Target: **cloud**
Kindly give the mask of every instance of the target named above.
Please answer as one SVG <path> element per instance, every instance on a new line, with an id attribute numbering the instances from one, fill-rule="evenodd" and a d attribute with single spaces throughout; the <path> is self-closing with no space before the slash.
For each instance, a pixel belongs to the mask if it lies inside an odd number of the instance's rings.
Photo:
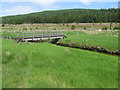
<path id="1" fill-rule="evenodd" d="M 94 0 L 80 0 L 80 2 L 86 5 L 89 5 L 93 2 L 97 2 L 101 3 L 108 2 L 119 2 L 119 0 L 96 0 L 98 1 Z"/>
<path id="2" fill-rule="evenodd" d="M 43 7 L 47 7 L 51 6 L 57 2 L 80 2 L 86 5 L 92 4 L 90 3 L 93 2 L 119 2 L 119 0 L 96 0 L 98 1 L 94 0 L 0 0 L 3 2 L 29 2 L 36 3 L 42 6 Z"/>
<path id="3" fill-rule="evenodd" d="M 44 7 L 47 7 L 52 5 L 58 1 L 59 0 L 25 0 L 27 1 L 23 0 L 2 0 L 2 2 L 30 2 L 34 3 L 39 4 Z"/>
<path id="4" fill-rule="evenodd" d="M 0 16 L 6 16 L 13 15 L 26 14 L 35 12 L 39 12 L 49 10 L 55 10 L 60 9 L 60 7 L 56 5 L 44 7 L 40 9 L 33 8 L 32 6 L 26 6 L 18 5 L 20 6 L 15 6 L 7 8 L 1 9 L 2 13 L 0 13 Z"/>
<path id="5" fill-rule="evenodd" d="M 40 10 L 44 11 L 51 10 L 57 10 L 61 9 L 61 7 L 57 5 L 53 5 L 52 7 L 52 5 L 48 7 L 44 7 Z"/>
<path id="6" fill-rule="evenodd" d="M 23 14 L 35 12 L 39 12 L 38 11 L 37 9 L 33 9 L 32 7 L 26 6 L 15 6 L 11 8 L 9 8 L 2 10 L 2 16 L 12 15 Z"/>
<path id="7" fill-rule="evenodd" d="M 33 4 L 34 3 L 35 3 L 39 4 L 44 7 L 47 7 L 52 5 L 58 1 L 56 0 L 34 0 Z"/>
<path id="8" fill-rule="evenodd" d="M 90 5 L 90 0 L 81 0 L 79 1 L 86 5 Z"/>
<path id="9" fill-rule="evenodd" d="M 45 2 L 52 2 L 50 3 L 54 2 L 52 3 L 57 2 L 77 2 L 82 1 L 80 0 L 0 0 L 2 2 L 42 2 L 40 3 Z M 119 2 L 119 0 L 96 0 L 98 1 L 95 0 L 82 0 L 83 1 L 87 2 L 85 1 L 94 2 Z"/>
<path id="10" fill-rule="evenodd" d="M 12 7 L 12 3 L 11 6 L 6 6 L 8 7 L 4 9 L 2 9 L 2 16 L 11 15 L 24 14 L 28 13 L 37 12 L 48 10 L 52 10 L 63 9 L 61 8 L 66 9 L 63 7 L 57 6 L 56 2 L 80 2 L 84 4 L 85 6 L 83 7 L 87 7 L 86 6 L 91 4 L 93 2 L 103 2 L 101 3 L 108 2 L 116 2 L 120 0 L 96 0 L 98 1 L 94 0 L 0 0 L 3 2 L 15 3 L 18 2 L 31 2 L 32 3 L 30 7 L 30 5 L 28 6 L 24 6 L 20 5 L 22 6 L 17 6 L 18 5 L 13 4 L 14 5 L 16 6 L 13 6 Z M 40 8 L 35 9 L 36 7 L 35 6 L 39 7 L 38 6 L 38 4 Z M 76 8 L 79 6 L 74 7 Z M 33 3 L 34 6 L 32 6 Z M 0 15 L 1 17 L 1 12 Z"/>

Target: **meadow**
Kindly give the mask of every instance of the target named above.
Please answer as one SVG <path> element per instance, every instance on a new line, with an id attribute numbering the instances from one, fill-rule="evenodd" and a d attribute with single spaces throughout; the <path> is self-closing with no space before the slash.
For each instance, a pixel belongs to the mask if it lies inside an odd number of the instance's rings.
<path id="1" fill-rule="evenodd" d="M 73 44 L 75 46 L 80 46 L 85 45 L 90 47 L 94 46 L 92 47 L 100 47 L 105 48 L 111 51 L 114 51 L 119 49 L 118 44 L 118 36 L 119 32 L 117 31 L 106 31 L 98 32 L 100 31 L 94 32 L 96 31 L 91 31 L 87 32 L 87 31 L 82 32 L 78 31 L 73 31 L 75 32 L 65 32 L 65 35 L 68 37 L 64 39 L 59 41 L 59 43 L 64 44 L 70 44 L 68 45 Z"/>
<path id="2" fill-rule="evenodd" d="M 65 47 L 57 46 L 53 44 L 47 43 L 38 43 L 34 44 L 28 43 L 21 43 L 17 44 L 15 41 L 3 39 L 2 54 L 3 59 L 2 60 L 2 64 L 3 70 L 2 75 L 3 73 L 3 88 L 54 88 L 117 88 L 118 86 L 118 81 L 117 83 L 118 77 L 118 57 L 114 56 L 107 55 L 94 52 L 87 51 L 76 49 Z"/>
<path id="3" fill-rule="evenodd" d="M 113 52 L 118 52 L 120 53 L 118 45 L 118 40 L 119 30 L 112 30 L 119 24 L 113 23 L 114 24 L 108 23 L 82 23 L 78 24 L 72 23 L 70 24 L 63 24 L 65 25 L 61 24 L 24 24 L 20 25 L 22 24 L 14 25 L 6 25 L 4 26 L 6 27 L 2 28 L 3 32 L 2 35 L 5 36 L 18 37 L 20 36 L 20 32 L 27 32 L 44 31 L 52 31 L 50 30 L 58 31 L 56 30 L 64 31 L 64 33 L 67 38 L 64 39 L 58 42 L 61 44 L 73 45 L 74 46 L 80 47 L 84 45 L 87 47 L 96 47 L 100 48 L 99 47 L 104 49 L 108 52 L 112 53 Z M 104 30 L 105 26 L 107 30 Z M 11 29 L 12 27 L 12 31 Z"/>
<path id="4" fill-rule="evenodd" d="M 101 29 L 101 30 L 105 28 L 107 28 L 109 30 L 110 28 L 113 29 L 117 27 L 118 27 L 118 23 L 64 23 L 66 24 L 60 23 L 56 24 L 48 23 L 50 24 L 45 23 L 43 24 L 2 24 L 5 26 L 0 25 L 2 30 L 4 31 L 15 32 L 28 31 L 28 30 L 32 31 L 33 29 L 33 31 L 46 30 L 66 30 L 64 31 L 70 30 L 68 31 L 73 30 L 71 27 L 74 26 L 74 31 L 77 30 L 75 31 L 79 30 L 81 31 L 85 29 L 85 30 L 90 31 L 95 31 L 99 29 Z"/>
<path id="5" fill-rule="evenodd" d="M 84 50 L 67 47 L 60 46 L 53 44 L 44 42 L 40 43 L 36 43 L 26 42 L 16 43 L 16 41 L 12 40 L 5 39 L 0 39 L 1 40 L 2 40 L 2 69 L 3 67 L 2 73 L 3 77 L 1 78 L 3 79 L 2 86 L 4 88 L 118 88 L 118 56 L 107 55 L 107 54 L 93 52 Z M 64 24 L 66 25 L 60 24 L 28 24 L 12 25 L 6 24 L 3 28 L 2 36 L 5 36 L 18 37 L 21 31 L 30 31 L 35 32 L 33 31 L 50 30 L 62 30 L 67 38 L 66 38 L 59 40 L 59 43 L 66 44 L 71 44 L 75 46 L 87 45 L 88 46 L 102 47 L 107 49 L 111 51 L 115 51 L 120 49 L 118 46 L 118 38 L 119 30 L 113 30 L 117 25 L 116 24 L 112 24 L 112 30 L 109 29 L 111 24 L 107 23 L 103 24 L 99 23 L 95 24 L 91 23 L 86 24 L 82 23 L 80 24 Z M 105 30 L 102 29 L 106 27 L 109 28 Z M 72 28 L 73 26 L 74 25 L 74 28 Z"/>

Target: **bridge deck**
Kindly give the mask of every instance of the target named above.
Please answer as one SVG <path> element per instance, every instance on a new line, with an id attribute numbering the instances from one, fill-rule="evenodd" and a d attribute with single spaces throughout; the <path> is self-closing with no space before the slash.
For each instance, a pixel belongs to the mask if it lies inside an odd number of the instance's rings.
<path id="1" fill-rule="evenodd" d="M 46 35 L 44 36 L 27 36 L 23 38 L 21 38 L 21 41 L 35 41 L 39 40 L 52 39 L 58 39 L 66 37 L 63 35 L 54 35 L 50 36 Z"/>
<path id="2" fill-rule="evenodd" d="M 22 32 L 21 35 L 17 40 L 17 42 L 26 41 L 35 41 L 49 39 L 57 39 L 64 38 L 65 37 L 63 31 L 41 31 L 37 32 Z"/>

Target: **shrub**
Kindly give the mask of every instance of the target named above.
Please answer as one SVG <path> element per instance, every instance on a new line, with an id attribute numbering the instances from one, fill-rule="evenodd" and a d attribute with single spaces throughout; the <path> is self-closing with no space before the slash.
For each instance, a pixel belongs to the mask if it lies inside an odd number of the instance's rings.
<path id="1" fill-rule="evenodd" d="M 32 28 L 29 29 L 32 30 Z"/>
<path id="2" fill-rule="evenodd" d="M 110 23 L 110 29 L 112 29 L 112 23 Z"/>
<path id="3" fill-rule="evenodd" d="M 107 30 L 109 28 L 107 27 L 103 27 L 102 30 Z"/>
<path id="4" fill-rule="evenodd" d="M 70 26 L 68 24 L 65 26 Z"/>
<path id="5" fill-rule="evenodd" d="M 84 27 L 84 30 L 86 30 L 86 27 Z"/>
<path id="6" fill-rule="evenodd" d="M 6 25 L 2 24 L 2 28 L 3 27 Z"/>
<path id="7" fill-rule="evenodd" d="M 113 30 L 120 30 L 120 27 L 114 27 Z"/>
<path id="8" fill-rule="evenodd" d="M 73 30 L 76 28 L 73 24 L 71 27 L 72 31 Z"/>
<path id="9" fill-rule="evenodd" d="M 23 30 L 27 30 L 27 28 L 23 28 Z"/>

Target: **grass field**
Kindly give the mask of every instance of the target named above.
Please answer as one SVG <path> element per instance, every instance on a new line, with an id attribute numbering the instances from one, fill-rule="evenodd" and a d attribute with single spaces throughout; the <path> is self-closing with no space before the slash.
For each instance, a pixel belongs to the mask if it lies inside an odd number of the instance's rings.
<path id="1" fill-rule="evenodd" d="M 118 86 L 118 57 L 87 51 L 70 48 L 58 46 L 48 43 L 38 43 L 34 44 L 26 43 L 18 43 L 20 44 L 15 43 L 15 41 L 3 39 L 3 44 L 2 51 L 3 49 L 2 57 L 3 57 L 2 61 L 3 65 L 2 64 L 3 70 L 3 88 L 54 88 L 82 88 L 117 88 Z M 69 34 L 72 36 L 72 33 Z"/>
<path id="2" fill-rule="evenodd" d="M 4 36 L 15 37 L 20 37 L 21 35 L 21 33 L 17 32 L 18 33 L 8 32 L 3 32 L 0 36 Z"/>
<path id="3" fill-rule="evenodd" d="M 85 45 L 93 47 L 92 46 L 102 47 L 107 49 L 111 51 L 114 51 L 119 49 L 118 44 L 118 37 L 119 31 L 100 31 L 102 32 L 96 31 L 65 31 L 65 36 L 66 36 L 68 37 L 60 41 L 59 42 L 63 44 L 74 44 L 74 46 L 78 46 Z M 18 32 L 10 32 L 4 31 L 2 34 L 2 36 L 7 36 L 16 37 L 20 37 L 22 34 Z"/>
<path id="4" fill-rule="evenodd" d="M 46 30 L 73 30 L 71 28 L 73 24 L 75 26 L 74 30 L 84 30 L 85 27 L 85 30 L 90 30 L 94 31 L 99 29 L 103 29 L 103 28 L 107 27 L 108 31 L 110 29 L 110 25 L 111 25 L 111 29 L 116 28 L 114 27 L 118 27 L 118 23 L 111 23 L 113 24 L 109 23 L 78 23 L 80 24 L 74 23 L 69 23 L 61 24 L 63 23 L 58 24 L 54 24 L 48 23 L 50 24 L 5 24 L 5 25 L 3 28 L 1 25 L 1 29 L 4 31 L 13 31 L 11 32 L 18 31 L 16 32 L 21 31 L 25 31 L 29 30 L 33 31 Z"/>
<path id="5" fill-rule="evenodd" d="M 74 44 L 76 46 L 86 45 L 89 46 L 96 46 L 105 48 L 111 51 L 114 51 L 119 49 L 118 44 L 118 31 L 108 31 L 96 32 L 95 34 L 95 31 L 89 32 L 91 31 L 87 32 L 73 31 L 75 32 L 65 32 L 65 35 L 68 37 L 60 41 L 60 43 L 67 44 Z"/>
<path id="6" fill-rule="evenodd" d="M 54 44 L 48 43 L 27 43 L 20 42 L 22 43 L 17 43 L 13 40 L 1 39 L 0 40 L 4 40 L 0 43 L 2 43 L 2 55 L 0 52 L 0 57 L 2 57 L 2 64 L 1 66 L 3 67 L 2 74 L 3 78 L 2 76 L 3 81 L 2 84 L 3 88 L 117 88 L 118 86 L 118 56 L 113 56 L 94 52 L 77 49 L 73 48 L 58 46 Z M 97 24 L 91 23 L 85 23 L 77 24 L 73 23 L 73 24 L 64 24 L 66 25 L 60 24 L 25 24 L 11 25 L 7 24 L 3 27 L 2 28 L 3 31 L 1 36 L 4 36 L 19 37 L 20 33 L 20 32 L 24 31 L 25 32 L 30 31 L 35 32 L 33 31 L 50 30 L 61 30 L 65 31 L 65 36 L 66 34 L 67 38 L 60 40 L 59 43 L 68 44 L 72 44 L 76 46 L 86 45 L 90 47 L 102 47 L 107 49 L 111 51 L 114 51 L 120 49 L 118 46 L 118 34 L 119 34 L 118 30 L 109 30 L 110 25 L 110 23 L 95 23 Z M 116 27 L 118 25 L 114 23 L 113 25 L 112 23 L 112 28 Z M 72 30 L 71 28 L 72 25 L 74 25 L 76 29 Z M 103 30 L 101 29 L 105 27 L 109 28 L 108 29 L 108 30 Z"/>

